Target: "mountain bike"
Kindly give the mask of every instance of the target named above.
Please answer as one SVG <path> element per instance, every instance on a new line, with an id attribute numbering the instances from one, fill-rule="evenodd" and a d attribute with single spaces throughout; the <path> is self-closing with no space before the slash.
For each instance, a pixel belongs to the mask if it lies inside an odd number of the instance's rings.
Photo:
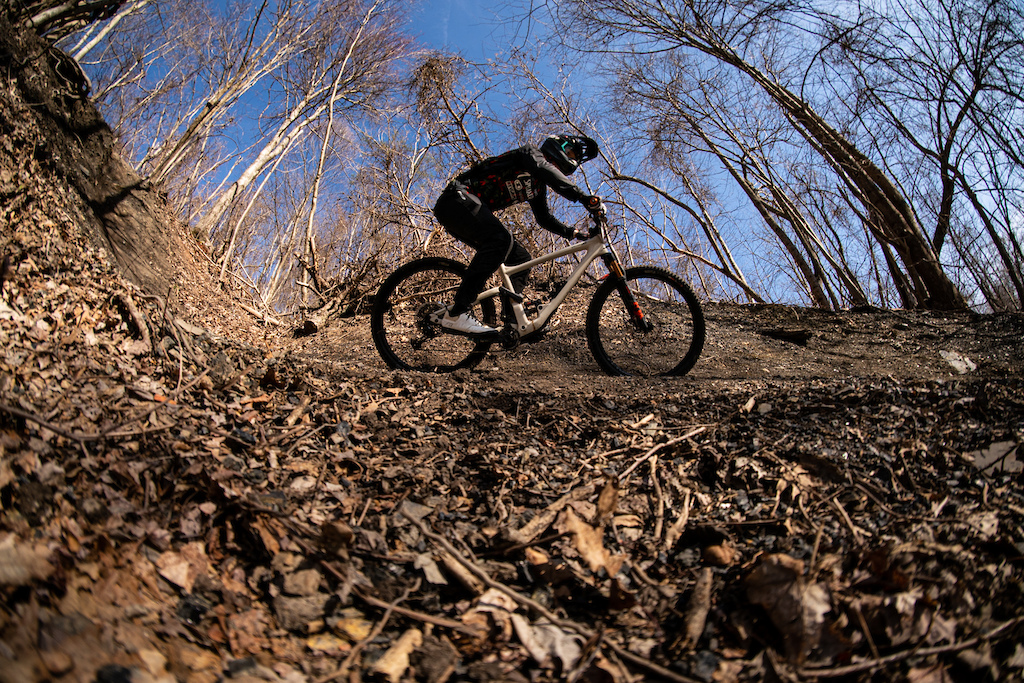
<path id="1" fill-rule="evenodd" d="M 624 269 L 608 237 L 608 222 L 604 211 L 595 211 L 587 239 L 514 266 L 501 265 L 497 272 L 500 282 L 479 294 L 471 312 L 479 321 L 497 329 L 501 317 L 499 333 L 481 337 L 469 337 L 445 331 L 440 325 L 467 265 L 445 257 L 426 257 L 406 263 L 389 276 L 378 289 L 371 311 L 371 328 L 374 344 L 385 363 L 393 369 L 445 372 L 477 366 L 496 342 L 507 350 L 540 338 L 554 314 L 594 261 L 601 259 L 608 271 L 594 291 L 588 307 L 584 325 L 590 351 L 600 368 L 610 375 L 652 376 L 665 375 L 681 376 L 691 370 L 700 356 L 705 338 L 705 319 L 698 299 L 687 283 L 662 267 L 640 266 Z M 582 252 L 582 257 L 560 289 L 533 310 L 524 305 L 524 296 L 514 290 L 512 277 L 525 270 Z"/>

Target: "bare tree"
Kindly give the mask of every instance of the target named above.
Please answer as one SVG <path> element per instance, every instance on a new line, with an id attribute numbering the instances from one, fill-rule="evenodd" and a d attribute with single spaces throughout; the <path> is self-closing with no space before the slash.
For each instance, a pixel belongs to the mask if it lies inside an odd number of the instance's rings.
<path id="1" fill-rule="evenodd" d="M 81 63 L 88 53 L 107 38 L 127 18 L 141 11 L 154 0 L 131 0 L 122 3 L 117 12 L 107 20 L 91 24 L 79 33 L 77 42 L 70 50 L 72 57 Z"/>
<path id="2" fill-rule="evenodd" d="M 471 67 L 466 60 L 456 55 L 435 52 L 428 55 L 414 71 L 409 86 L 414 98 L 416 112 L 438 145 L 442 145 L 463 156 L 469 161 L 481 161 L 485 156 L 474 140 L 480 136 L 476 133 L 480 123 L 480 100 L 487 88 L 473 94 L 462 91 L 460 81 Z"/>
<path id="3" fill-rule="evenodd" d="M 1018 131 L 1024 122 L 1024 40 L 1024 7 L 1009 0 L 949 0 L 941 3 L 913 0 L 865 6 L 854 20 L 838 15 L 825 17 L 825 55 L 844 77 L 830 83 L 846 84 L 856 96 L 838 98 L 836 102 L 851 102 L 850 112 L 867 132 L 880 131 L 871 137 L 874 146 L 894 168 L 903 168 L 916 205 L 927 212 L 934 224 L 931 239 L 935 252 L 940 254 L 952 229 L 956 203 L 975 214 L 975 221 L 961 221 L 961 228 L 986 235 L 1016 295 L 1017 307 L 1024 303 L 1024 282 L 1017 236 L 1012 229 L 1014 210 L 1009 207 L 1020 200 L 1024 166 Z M 980 280 L 974 260 L 966 261 Z M 898 142 L 882 132 L 894 132 Z M 921 163 L 931 168 L 921 174 Z"/>
<path id="4" fill-rule="evenodd" d="M 397 29 L 396 8 L 381 1 L 366 5 L 322 3 L 308 9 L 309 23 L 298 26 L 296 34 L 286 39 L 310 42 L 284 70 L 275 74 L 287 106 L 273 121 L 256 154 L 227 187 L 220 191 L 196 227 L 201 234 L 210 232 L 221 222 L 228 210 L 278 157 L 310 133 L 314 126 L 340 103 L 349 109 L 376 105 L 375 99 L 388 84 L 393 63 L 404 54 L 404 43 Z"/>
<path id="5" fill-rule="evenodd" d="M 913 287 L 913 305 L 943 309 L 964 307 L 966 301 L 946 274 L 908 201 L 895 182 L 841 131 L 817 112 L 810 103 L 779 80 L 768 62 L 761 68 L 742 55 L 770 56 L 770 50 L 759 51 L 758 40 L 776 19 L 786 18 L 789 6 L 763 2 L 734 2 L 730 0 L 686 0 L 681 2 L 658 0 L 571 0 L 551 9 L 563 34 L 580 37 L 579 45 L 588 50 L 614 52 L 625 50 L 653 53 L 687 49 L 704 55 L 739 72 L 770 98 L 807 142 L 821 155 L 862 206 L 862 219 L 873 236 L 896 251 Z"/>
<path id="6" fill-rule="evenodd" d="M 9 11 L 13 22 L 33 30 L 38 34 L 54 41 L 83 28 L 94 22 L 102 20 L 114 14 L 125 0 L 15 0 L 10 3 Z"/>
<path id="7" fill-rule="evenodd" d="M 681 238 L 683 231 L 677 224 L 671 231 L 660 228 L 652 216 L 656 214 L 669 217 L 673 214 L 665 208 L 641 210 L 626 200 L 624 204 L 634 220 L 646 226 L 647 230 L 655 234 L 666 248 L 677 255 L 693 260 L 718 273 L 739 288 L 749 301 L 763 303 L 764 299 L 758 291 L 751 286 L 739 265 L 734 258 L 706 202 L 699 200 L 704 193 L 694 188 L 692 179 L 686 174 L 679 176 L 690 196 L 696 198 L 693 203 L 678 195 L 655 185 L 647 180 L 612 170 L 610 180 L 637 184 L 653 192 L 671 206 L 682 209 L 703 232 L 707 246 L 712 251 L 713 256 L 701 253 Z M 715 293 L 704 274 L 698 268 L 696 272 L 702 283 L 704 292 L 710 297 Z"/>
<path id="8" fill-rule="evenodd" d="M 332 214 L 319 222 L 318 255 L 322 267 L 315 288 L 311 281 L 305 286 L 327 305 L 313 316 L 314 322 L 327 315 L 356 309 L 376 283 L 399 263 L 429 250 L 435 253 L 454 255 L 452 240 L 438 231 L 429 211 L 443 181 L 435 156 L 437 149 L 429 139 L 410 134 L 411 124 L 399 118 L 395 124 L 386 123 L 373 135 L 361 135 L 351 143 L 355 155 L 348 163 L 359 170 L 347 185 L 347 192 L 334 207 Z"/>
<path id="9" fill-rule="evenodd" d="M 297 53 L 300 47 L 284 38 L 294 36 L 294 19 L 288 2 L 280 4 L 273 17 L 264 3 L 250 14 L 218 15 L 205 2 L 168 2 L 141 4 L 137 13 L 114 17 L 123 19 L 118 30 L 109 33 L 99 49 L 92 48 L 87 65 L 96 76 L 97 90 L 94 99 L 116 126 L 137 167 L 153 181 L 167 186 L 186 218 L 193 218 L 186 208 L 199 191 L 199 185 L 229 161 L 216 141 L 238 101 Z"/>
<path id="10" fill-rule="evenodd" d="M 216 50 L 210 50 L 208 54 L 225 56 L 213 64 L 211 89 L 202 100 L 197 102 L 173 128 L 173 133 L 148 156 L 146 166 L 150 176 L 155 182 L 164 182 L 182 163 L 191 148 L 208 135 L 218 119 L 224 117 L 240 99 L 263 79 L 274 72 L 299 52 L 302 34 L 294 35 L 295 11 L 302 11 L 286 3 L 277 13 L 270 30 L 257 42 L 258 29 L 267 11 L 267 1 L 263 1 L 241 36 L 233 30 L 217 35 Z"/>
<path id="11" fill-rule="evenodd" d="M 715 182 L 697 182 L 709 157 L 717 159 L 785 251 L 800 287 L 814 305 L 829 308 L 845 305 L 861 305 L 867 301 L 858 278 L 837 249 L 827 243 L 801 203 L 800 189 L 794 181 L 806 172 L 796 157 L 792 129 L 781 116 L 773 116 L 755 98 L 737 96 L 724 75 L 704 72 L 688 60 L 660 57 L 656 63 L 640 56 L 620 59 L 611 68 L 618 120 L 623 128 L 634 130 L 636 150 L 646 150 L 646 174 L 670 174 L 666 181 L 682 186 L 674 204 L 690 214 L 714 252 L 717 268 L 749 296 L 752 292 L 721 230 L 707 219 Z M 745 223 L 749 234 L 758 216 L 733 219 Z M 632 178 L 634 182 L 653 188 L 653 183 Z"/>

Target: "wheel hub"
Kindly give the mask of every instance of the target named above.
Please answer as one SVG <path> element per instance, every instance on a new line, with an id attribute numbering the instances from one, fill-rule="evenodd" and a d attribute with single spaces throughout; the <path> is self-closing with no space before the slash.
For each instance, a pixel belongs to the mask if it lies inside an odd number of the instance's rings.
<path id="1" fill-rule="evenodd" d="M 436 302 L 426 302 L 420 306 L 417 312 L 417 326 L 424 338 L 433 338 L 437 336 L 441 333 L 441 329 L 440 318 L 445 314 L 445 306 Z"/>

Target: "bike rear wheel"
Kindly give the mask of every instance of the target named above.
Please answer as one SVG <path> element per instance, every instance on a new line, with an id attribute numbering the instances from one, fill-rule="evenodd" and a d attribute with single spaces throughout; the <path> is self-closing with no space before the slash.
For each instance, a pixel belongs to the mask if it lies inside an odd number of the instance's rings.
<path id="1" fill-rule="evenodd" d="M 703 348 L 705 337 L 705 320 L 698 300 L 689 285 L 667 270 L 653 267 L 637 267 L 626 270 L 624 282 L 610 276 L 595 291 L 588 309 L 586 325 L 587 338 L 592 353 L 599 366 L 608 374 L 637 376 L 684 375 L 694 366 Z M 632 302 L 627 303 L 628 295 L 619 286 L 626 287 L 642 313 L 642 319 L 631 313 Z"/>
<path id="2" fill-rule="evenodd" d="M 385 363 L 393 369 L 448 372 L 477 365 L 484 357 L 491 342 L 483 342 L 464 336 L 447 333 L 441 329 L 437 313 L 451 302 L 467 266 L 457 261 L 433 257 L 413 261 L 401 267 L 385 280 L 377 292 L 371 311 L 371 328 L 374 345 Z M 497 326 L 494 302 L 488 299 L 475 306 L 471 313 L 487 325 Z"/>

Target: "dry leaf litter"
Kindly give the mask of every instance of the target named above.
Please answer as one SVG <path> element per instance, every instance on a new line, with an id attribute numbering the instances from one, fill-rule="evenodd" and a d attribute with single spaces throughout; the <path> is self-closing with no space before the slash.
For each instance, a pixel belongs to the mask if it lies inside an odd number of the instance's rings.
<path id="1" fill-rule="evenodd" d="M 372 352 L 365 316 L 337 320 L 313 337 L 295 339 L 250 322 L 203 272 L 163 296 L 146 295 L 125 282 L 79 239 L 73 220 L 25 220 L 29 199 L 5 203 L 0 303 L 0 676 L 2 681 L 487 681 L 908 681 L 1021 680 L 1024 664 L 1022 440 L 1022 317 L 880 312 L 828 313 L 773 307 L 709 306 L 710 338 L 705 356 L 690 378 L 642 383 L 597 375 L 573 326 L 554 330 L 546 346 L 496 357 L 478 371 L 444 376 L 388 372 Z M 31 158 L 7 149 L 24 163 L 0 178 L 8 199 L 29 184 Z M 54 198 L 37 188 L 36 203 Z"/>

